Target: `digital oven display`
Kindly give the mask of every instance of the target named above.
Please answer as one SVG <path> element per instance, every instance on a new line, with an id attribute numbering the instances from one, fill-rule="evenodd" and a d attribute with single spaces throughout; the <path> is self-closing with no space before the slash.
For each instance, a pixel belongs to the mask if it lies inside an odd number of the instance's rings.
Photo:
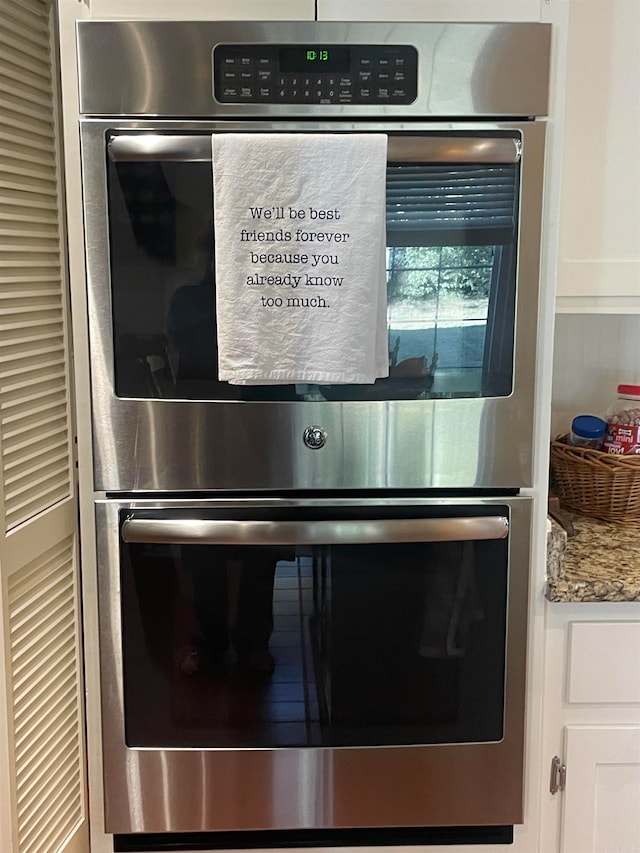
<path id="1" fill-rule="evenodd" d="M 411 104 L 417 99 L 418 57 L 416 47 L 404 44 L 355 44 L 307 43 L 291 44 L 218 44 L 213 51 L 214 98 L 223 104 L 264 104 L 370 105 L 398 106 Z"/>
<path id="2" fill-rule="evenodd" d="M 322 71 L 329 72 L 347 72 L 350 68 L 350 52 L 347 48 L 333 47 L 324 47 L 320 45 L 307 46 L 282 47 L 279 52 L 280 70 L 285 73 L 292 72 Z"/>

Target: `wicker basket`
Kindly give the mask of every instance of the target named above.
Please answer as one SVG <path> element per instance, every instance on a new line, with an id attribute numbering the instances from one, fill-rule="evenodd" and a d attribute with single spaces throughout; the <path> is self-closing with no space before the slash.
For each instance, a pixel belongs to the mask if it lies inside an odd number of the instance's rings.
<path id="1" fill-rule="evenodd" d="M 565 435 L 557 438 L 551 442 L 551 464 L 557 483 L 557 487 L 562 505 L 586 515 L 612 522 L 640 526 L 640 455 L 618 456 L 591 449 L 576 447 L 567 444 Z"/>

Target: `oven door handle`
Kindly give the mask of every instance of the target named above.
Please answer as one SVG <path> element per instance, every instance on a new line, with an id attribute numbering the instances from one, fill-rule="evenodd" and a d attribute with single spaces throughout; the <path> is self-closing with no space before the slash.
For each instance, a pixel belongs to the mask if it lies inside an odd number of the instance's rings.
<path id="1" fill-rule="evenodd" d="M 489 163 L 506 164 L 519 162 L 521 155 L 521 140 L 514 137 L 479 137 L 388 135 L 387 157 L 389 162 L 416 163 Z M 176 162 L 211 162 L 212 157 L 211 134 L 186 135 L 153 133 L 117 134 L 110 138 L 107 147 L 109 159 L 115 162 L 171 161 Z"/>
<path id="2" fill-rule="evenodd" d="M 183 519 L 138 518 L 132 515 L 123 522 L 121 532 L 123 541 L 129 543 L 165 544 L 280 545 L 361 544 L 408 542 L 442 542 L 504 539 L 508 536 L 509 522 L 505 516 L 463 517 L 445 518 L 294 521 Z"/>

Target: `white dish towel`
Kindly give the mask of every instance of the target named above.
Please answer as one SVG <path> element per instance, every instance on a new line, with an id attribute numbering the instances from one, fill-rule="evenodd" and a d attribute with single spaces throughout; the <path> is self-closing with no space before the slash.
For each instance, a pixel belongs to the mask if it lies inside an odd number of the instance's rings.
<path id="1" fill-rule="evenodd" d="M 327 383 L 369 383 L 388 375 L 388 349 L 385 258 L 386 235 L 385 192 L 387 137 L 383 134 L 215 134 L 212 138 L 214 193 L 215 267 L 219 378 L 235 384 Z"/>

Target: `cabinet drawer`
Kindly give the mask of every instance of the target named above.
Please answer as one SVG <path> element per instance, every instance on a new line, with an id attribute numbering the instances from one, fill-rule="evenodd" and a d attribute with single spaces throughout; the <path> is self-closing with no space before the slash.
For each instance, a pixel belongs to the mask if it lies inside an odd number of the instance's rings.
<path id="1" fill-rule="evenodd" d="M 567 702 L 572 703 L 640 703 L 640 622 L 572 622 L 569 626 L 569 644 L 567 690 Z"/>

